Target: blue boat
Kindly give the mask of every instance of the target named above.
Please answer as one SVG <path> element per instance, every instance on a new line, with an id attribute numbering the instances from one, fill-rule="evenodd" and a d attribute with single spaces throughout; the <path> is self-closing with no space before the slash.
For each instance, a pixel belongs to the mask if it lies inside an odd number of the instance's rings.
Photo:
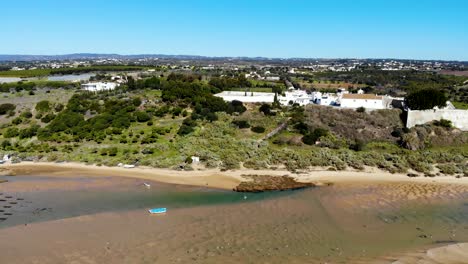
<path id="1" fill-rule="evenodd" d="M 155 214 L 159 214 L 166 213 L 167 209 L 165 208 L 155 208 L 147 210 L 150 212 L 148 213 Z"/>

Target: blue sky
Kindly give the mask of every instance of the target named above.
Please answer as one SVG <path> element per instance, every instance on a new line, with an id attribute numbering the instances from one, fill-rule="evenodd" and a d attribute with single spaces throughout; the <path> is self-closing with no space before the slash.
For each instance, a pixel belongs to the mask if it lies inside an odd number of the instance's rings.
<path id="1" fill-rule="evenodd" d="M 0 22 L 3 26 L 0 32 L 0 54 L 61 54 L 86 52 L 99 53 L 139 54 L 147 53 L 160 54 L 182 54 L 216 56 L 247 56 L 333 58 L 399 58 L 424 59 L 468 60 L 468 1 L 462 0 L 329 0 L 325 1 L 301 0 L 266 1 L 260 0 L 197 0 L 135 0 L 131 1 L 115 0 L 82 0 L 78 1 L 48 0 L 16 0 L 2 2 L 0 6 Z"/>

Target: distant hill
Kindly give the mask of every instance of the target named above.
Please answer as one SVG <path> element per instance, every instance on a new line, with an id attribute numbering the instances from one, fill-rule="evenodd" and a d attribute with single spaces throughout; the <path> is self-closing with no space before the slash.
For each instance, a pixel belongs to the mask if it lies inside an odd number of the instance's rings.
<path id="1" fill-rule="evenodd" d="M 93 60 L 100 59 L 132 59 L 155 58 L 163 58 L 186 59 L 197 59 L 208 58 L 208 57 L 189 55 L 173 55 L 151 54 L 128 55 L 112 54 L 107 54 L 85 53 L 75 53 L 77 54 L 54 55 L 0 55 L 0 61 L 35 61 L 66 60 L 70 60 L 89 59 Z"/>
<path id="2" fill-rule="evenodd" d="M 412 62 L 443 62 L 447 63 L 452 62 L 461 63 L 468 66 L 468 62 L 460 61 L 427 60 L 398 59 L 388 58 L 365 58 L 361 59 L 351 58 L 278 58 L 256 57 L 248 57 L 244 56 L 234 57 L 216 57 L 193 55 L 175 55 L 153 54 L 140 54 L 130 55 L 112 54 L 90 53 L 73 53 L 75 54 L 53 55 L 33 55 L 11 54 L 0 54 L 0 62 L 11 61 L 22 61 L 26 62 L 35 61 L 55 61 L 78 60 L 88 60 L 111 59 L 127 60 L 144 59 L 154 59 L 177 60 L 208 61 L 233 61 L 256 62 L 274 62 L 278 63 L 303 62 L 317 62 L 317 61 L 333 63 L 341 63 L 354 60 L 374 62 L 390 60 Z"/>
<path id="3" fill-rule="evenodd" d="M 142 54 L 130 55 L 110 54 L 85 53 L 74 53 L 76 54 L 54 55 L 4 55 L 0 54 L 0 61 L 50 61 L 73 60 L 81 60 L 79 59 L 87 60 L 110 59 L 119 59 L 123 60 L 127 59 L 131 60 L 138 59 L 154 59 L 158 58 L 163 59 L 190 60 L 227 60 L 231 59 L 240 60 L 272 60 L 269 58 L 257 57 L 253 58 L 245 57 L 213 57 L 193 55 L 175 55 L 153 54 Z"/>

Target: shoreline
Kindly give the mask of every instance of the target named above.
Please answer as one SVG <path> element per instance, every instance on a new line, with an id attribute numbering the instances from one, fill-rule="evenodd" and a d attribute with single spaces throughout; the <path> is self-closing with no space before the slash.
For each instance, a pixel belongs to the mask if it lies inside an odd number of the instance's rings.
<path id="1" fill-rule="evenodd" d="M 295 173 L 285 170 L 264 170 L 242 169 L 226 171 L 222 171 L 219 169 L 213 169 L 197 168 L 192 171 L 181 171 L 164 168 L 138 167 L 128 169 L 120 167 L 112 167 L 92 165 L 87 165 L 82 163 L 70 162 L 59 163 L 47 162 L 20 162 L 22 163 L 0 165 L 0 169 L 3 169 L 2 175 L 63 177 L 72 176 L 88 176 L 92 177 L 109 176 L 123 177 L 153 181 L 165 183 L 215 188 L 228 190 L 232 190 L 237 187 L 240 183 L 251 181 L 247 175 L 274 176 L 288 176 L 293 177 L 296 181 L 304 183 L 313 183 L 318 186 L 343 183 L 387 183 L 396 182 L 444 184 L 455 184 L 468 186 L 468 177 L 461 178 L 457 178 L 453 176 L 419 177 L 409 177 L 405 174 L 393 174 L 374 168 L 367 168 L 363 171 L 351 170 L 351 169 L 340 171 L 331 171 L 324 168 L 314 168 L 308 171 L 299 173 Z"/>

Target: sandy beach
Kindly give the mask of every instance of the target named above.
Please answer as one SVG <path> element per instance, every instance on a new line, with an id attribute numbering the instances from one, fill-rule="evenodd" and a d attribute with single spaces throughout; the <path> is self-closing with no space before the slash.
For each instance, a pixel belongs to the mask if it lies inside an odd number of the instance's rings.
<path id="1" fill-rule="evenodd" d="M 127 169 L 120 167 L 111 167 L 91 165 L 70 162 L 62 163 L 36 162 L 22 162 L 15 164 L 5 164 L 0 167 L 4 169 L 3 173 L 7 175 L 30 175 L 58 177 L 77 176 L 88 176 L 92 177 L 107 176 L 112 176 L 127 177 L 162 182 L 166 183 L 217 188 L 231 190 L 237 186 L 240 182 L 248 180 L 242 175 L 257 175 L 280 176 L 288 175 L 301 182 L 311 182 L 320 185 L 328 183 L 380 183 L 392 182 L 409 183 L 434 183 L 447 184 L 468 185 L 468 177 L 458 178 L 451 176 L 423 177 L 409 177 L 405 174 L 394 174 L 374 168 L 367 168 L 363 171 L 350 170 L 336 171 L 331 171 L 324 168 L 315 168 L 306 172 L 294 173 L 284 170 L 261 170 L 243 169 L 227 171 L 222 171 L 218 169 L 213 169 L 197 168 L 192 171 L 183 171 L 168 169 L 144 167 L 136 167 L 131 169 Z"/>

